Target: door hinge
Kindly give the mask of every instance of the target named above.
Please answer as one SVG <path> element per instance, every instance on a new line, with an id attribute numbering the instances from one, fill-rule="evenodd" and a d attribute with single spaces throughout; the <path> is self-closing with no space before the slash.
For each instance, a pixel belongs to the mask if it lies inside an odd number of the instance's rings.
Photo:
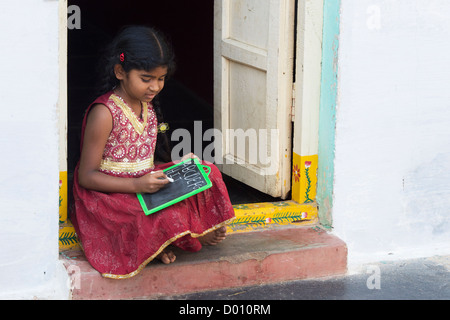
<path id="1" fill-rule="evenodd" d="M 292 95 L 291 112 L 291 122 L 294 122 L 295 120 L 295 108 L 296 90 L 296 83 L 294 82 L 292 86 Z"/>

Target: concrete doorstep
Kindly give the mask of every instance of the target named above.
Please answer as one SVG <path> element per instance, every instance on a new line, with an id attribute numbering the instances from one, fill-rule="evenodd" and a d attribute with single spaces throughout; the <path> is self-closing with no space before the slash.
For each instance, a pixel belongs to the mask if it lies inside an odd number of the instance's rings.
<path id="1" fill-rule="evenodd" d="M 80 250 L 63 251 L 61 257 L 72 279 L 72 300 L 156 299 L 169 296 L 198 292 L 281 282 L 285 281 L 317 278 L 345 274 L 347 270 L 347 249 L 344 242 L 317 226 L 312 227 L 290 227 L 254 232 L 230 234 L 226 240 L 217 246 L 205 246 L 200 252 L 194 253 L 176 251 L 177 261 L 170 265 L 165 265 L 158 261 L 151 262 L 141 273 L 131 279 L 117 280 L 103 278 L 88 262 Z"/>

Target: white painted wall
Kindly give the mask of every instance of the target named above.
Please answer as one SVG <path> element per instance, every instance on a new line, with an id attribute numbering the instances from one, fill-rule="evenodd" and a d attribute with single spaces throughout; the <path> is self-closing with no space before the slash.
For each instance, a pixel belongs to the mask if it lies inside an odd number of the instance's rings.
<path id="1" fill-rule="evenodd" d="M 347 243 L 349 250 L 349 265 L 388 259 L 407 258 L 440 254 L 450 254 L 450 43 L 450 0 L 342 0 L 339 58 L 339 81 L 337 113 L 334 200 L 333 216 L 335 233 Z"/>
<path id="2" fill-rule="evenodd" d="M 0 171 L 0 295 L 0 299 L 45 299 L 68 298 L 68 290 L 66 284 L 66 273 L 59 261 L 58 240 L 58 198 L 59 194 L 58 131 L 58 122 L 57 105 L 59 90 L 58 44 L 58 1 L 30 0 L 1 0 L 0 5 L 0 60 L 1 64 L 0 81 L 0 144 L 1 150 Z"/>

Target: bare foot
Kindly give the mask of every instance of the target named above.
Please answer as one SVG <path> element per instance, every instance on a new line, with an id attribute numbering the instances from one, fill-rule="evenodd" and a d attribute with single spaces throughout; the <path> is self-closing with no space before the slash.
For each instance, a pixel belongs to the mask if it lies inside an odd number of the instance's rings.
<path id="1" fill-rule="evenodd" d="M 176 259 L 176 257 L 174 253 L 170 250 L 163 250 L 156 258 L 165 264 L 169 264 L 173 263 Z"/>
<path id="2" fill-rule="evenodd" d="M 199 238 L 200 242 L 204 245 L 216 245 L 226 239 L 226 227 L 222 227 L 220 228 L 215 230 Z"/>

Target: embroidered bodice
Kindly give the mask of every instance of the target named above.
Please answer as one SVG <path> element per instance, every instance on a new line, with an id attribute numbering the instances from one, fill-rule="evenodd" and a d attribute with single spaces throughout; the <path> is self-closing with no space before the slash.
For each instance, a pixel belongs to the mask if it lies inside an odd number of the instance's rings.
<path id="1" fill-rule="evenodd" d="M 113 93 L 109 98 L 106 104 L 112 114 L 113 120 L 113 128 L 107 141 L 100 166 L 100 171 L 112 175 L 126 177 L 138 177 L 148 173 L 154 168 L 154 154 L 157 138 L 157 120 L 156 115 L 151 104 L 142 102 L 142 119 L 136 115 L 130 107 L 117 95 Z"/>

